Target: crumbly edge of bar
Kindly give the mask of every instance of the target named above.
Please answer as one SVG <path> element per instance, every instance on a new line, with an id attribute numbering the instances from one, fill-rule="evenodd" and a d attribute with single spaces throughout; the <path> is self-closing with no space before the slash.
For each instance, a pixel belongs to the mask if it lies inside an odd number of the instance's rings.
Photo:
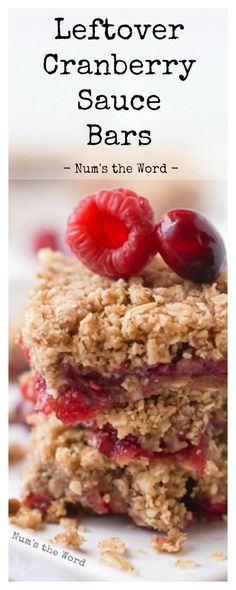
<path id="1" fill-rule="evenodd" d="M 183 388 L 177 388 L 163 395 L 131 403 L 123 407 L 117 407 L 100 414 L 95 421 L 100 429 L 108 422 L 117 430 L 117 437 L 121 439 L 130 434 L 136 436 L 141 445 L 151 450 L 158 451 L 162 449 L 161 443 L 165 442 L 168 448 L 171 444 L 172 452 L 177 451 L 188 444 L 198 444 L 201 436 L 205 431 L 212 419 L 219 424 L 226 422 L 226 413 L 227 393 L 225 384 L 217 384 L 200 388 L 185 389 L 186 385 L 183 379 Z"/>
<path id="2" fill-rule="evenodd" d="M 57 522 L 61 516 L 66 515 L 67 506 L 72 505 L 91 507 L 91 496 L 94 502 L 95 492 L 102 494 L 101 500 L 108 501 L 110 497 L 117 504 L 139 525 L 147 526 L 166 532 L 172 528 L 183 528 L 192 517 L 181 500 L 186 492 L 186 486 L 190 476 L 196 479 L 198 493 L 206 493 L 214 501 L 222 501 L 226 494 L 226 444 L 219 439 L 208 441 L 209 455 L 204 475 L 200 476 L 191 470 L 167 461 L 163 463 L 155 461 L 150 464 L 144 459 L 135 462 L 122 469 L 87 444 L 86 431 L 80 428 L 65 428 L 54 418 L 36 418 L 37 426 L 33 431 L 31 447 L 31 458 L 27 468 L 26 492 L 32 490 L 38 493 L 48 493 L 54 499 L 47 513 L 47 520 Z"/>
<path id="3" fill-rule="evenodd" d="M 13 316 L 9 325 L 9 332 L 8 336 L 9 344 L 9 379 L 13 380 L 22 372 L 27 369 L 27 364 L 24 355 L 23 351 L 19 344 L 19 340 L 23 325 L 25 316 L 23 312 L 20 314 Z"/>
<path id="4" fill-rule="evenodd" d="M 191 359 L 193 355 L 206 359 L 220 360 L 226 357 L 226 277 L 224 273 L 213 285 L 201 285 L 182 280 L 165 266 L 159 256 L 140 276 L 132 278 L 127 282 L 122 279 L 115 281 L 91 273 L 76 260 L 48 250 L 42 250 L 40 254 L 40 269 L 36 278 L 36 284 L 29 298 L 23 332 L 24 343 L 30 350 L 32 366 L 44 376 L 51 387 L 55 386 L 55 380 L 61 365 L 66 364 L 88 366 L 107 372 L 126 363 L 139 367 L 145 365 L 151 366 L 160 363 L 169 363 L 184 346 L 183 357 Z"/>

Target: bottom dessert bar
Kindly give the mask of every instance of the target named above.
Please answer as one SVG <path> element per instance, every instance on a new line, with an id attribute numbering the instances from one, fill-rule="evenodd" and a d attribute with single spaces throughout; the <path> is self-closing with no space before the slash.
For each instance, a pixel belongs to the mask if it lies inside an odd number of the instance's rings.
<path id="1" fill-rule="evenodd" d="M 83 508 L 89 509 L 98 514 L 114 513 L 121 514 L 128 514 L 136 524 L 167 532 L 174 527 L 182 530 L 196 519 L 210 515 L 221 515 L 226 513 L 226 447 L 225 432 L 215 433 L 209 429 L 204 444 L 205 461 L 199 470 L 199 461 L 182 459 L 177 462 L 174 455 L 150 461 L 146 457 L 141 457 L 123 467 L 101 453 L 89 443 L 89 429 L 78 427 L 65 427 L 54 417 L 39 416 L 34 415 L 30 455 L 28 465 L 23 506 L 40 509 L 44 519 L 50 522 L 58 522 L 63 515 L 75 515 Z"/>

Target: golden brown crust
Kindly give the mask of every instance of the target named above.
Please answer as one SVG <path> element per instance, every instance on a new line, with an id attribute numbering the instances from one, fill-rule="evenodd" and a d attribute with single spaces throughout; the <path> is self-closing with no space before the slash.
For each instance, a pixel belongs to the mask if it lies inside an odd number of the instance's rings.
<path id="1" fill-rule="evenodd" d="M 115 281 L 91 273 L 76 260 L 48 250 L 43 250 L 40 254 L 40 269 L 36 279 L 36 284 L 29 299 L 23 333 L 25 345 L 30 349 L 31 361 L 34 368 L 45 376 L 50 387 L 56 387 L 62 365 L 68 363 L 73 366 L 78 365 L 94 367 L 106 373 L 128 362 L 132 367 L 170 362 L 184 343 L 186 349 L 182 356 L 190 359 L 193 355 L 206 359 L 220 360 L 226 357 L 226 281 L 223 275 L 212 285 L 198 285 L 181 279 L 163 265 L 159 257 L 143 272 L 142 276 L 132 278 L 127 282 L 122 279 Z"/>

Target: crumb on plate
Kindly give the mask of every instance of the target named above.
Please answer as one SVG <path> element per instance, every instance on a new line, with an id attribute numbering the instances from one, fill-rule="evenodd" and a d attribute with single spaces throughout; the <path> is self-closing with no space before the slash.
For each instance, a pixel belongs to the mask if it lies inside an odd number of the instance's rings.
<path id="1" fill-rule="evenodd" d="M 130 561 L 115 551 L 104 551 L 100 553 L 100 560 L 109 565 L 112 567 L 120 569 L 131 573 L 135 575 L 139 574 L 138 570 L 132 565 Z"/>
<path id="2" fill-rule="evenodd" d="M 113 551 L 121 555 L 125 554 L 126 547 L 124 542 L 118 537 L 113 537 L 103 540 L 98 543 L 98 546 L 100 553 L 106 552 Z"/>
<path id="3" fill-rule="evenodd" d="M 224 552 L 220 550 L 215 550 L 211 553 L 210 557 L 212 560 L 217 561 L 222 561 L 226 560 L 227 556 L 226 556 L 225 552 Z"/>
<path id="4" fill-rule="evenodd" d="M 193 569 L 199 565 L 195 560 L 181 559 L 180 559 L 175 562 L 175 566 L 180 569 Z"/>
<path id="5" fill-rule="evenodd" d="M 176 553 L 180 551 L 185 541 L 186 541 L 187 535 L 179 530 L 172 527 L 168 533 L 168 534 L 164 536 L 160 535 L 153 535 L 151 539 L 151 545 L 154 550 L 159 552 Z"/>
<path id="6" fill-rule="evenodd" d="M 77 529 L 73 526 L 67 528 L 65 532 L 61 533 L 59 533 L 54 537 L 53 542 L 55 542 L 66 547 L 77 550 L 80 549 L 85 540 L 83 536 L 78 533 Z"/>

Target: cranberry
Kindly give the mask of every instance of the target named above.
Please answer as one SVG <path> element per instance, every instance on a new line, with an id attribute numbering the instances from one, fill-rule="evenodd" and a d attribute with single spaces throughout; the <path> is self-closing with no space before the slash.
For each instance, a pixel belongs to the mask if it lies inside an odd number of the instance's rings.
<path id="1" fill-rule="evenodd" d="M 156 232 L 158 240 L 158 249 L 162 257 L 168 266 L 177 274 L 183 278 L 200 283 L 212 283 L 219 275 L 223 269 L 226 261 L 226 255 L 225 246 L 222 238 L 217 230 L 209 220 L 199 213 L 195 211 L 186 209 L 173 209 L 163 215 L 156 227 Z"/>

